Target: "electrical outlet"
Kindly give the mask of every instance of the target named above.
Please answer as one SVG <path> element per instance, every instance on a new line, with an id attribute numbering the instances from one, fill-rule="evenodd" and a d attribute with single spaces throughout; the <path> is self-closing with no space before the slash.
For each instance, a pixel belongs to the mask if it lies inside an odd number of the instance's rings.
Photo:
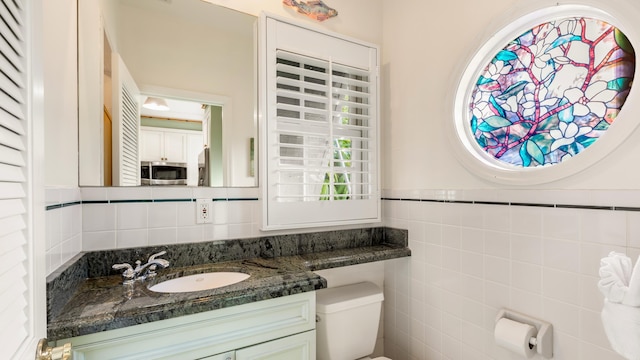
<path id="1" fill-rule="evenodd" d="M 196 223 L 199 224 L 212 223 L 212 199 L 196 199 Z"/>

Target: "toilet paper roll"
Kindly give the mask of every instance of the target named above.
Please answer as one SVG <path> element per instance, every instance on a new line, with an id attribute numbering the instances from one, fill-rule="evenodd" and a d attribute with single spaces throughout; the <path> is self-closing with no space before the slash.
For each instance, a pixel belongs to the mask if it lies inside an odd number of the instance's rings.
<path id="1" fill-rule="evenodd" d="M 523 356 L 527 358 L 534 356 L 536 352 L 535 347 L 530 345 L 530 339 L 535 338 L 537 331 L 535 327 L 530 325 L 517 322 L 506 318 L 502 318 L 497 321 L 494 332 L 494 337 L 497 344 L 498 345 Z"/>

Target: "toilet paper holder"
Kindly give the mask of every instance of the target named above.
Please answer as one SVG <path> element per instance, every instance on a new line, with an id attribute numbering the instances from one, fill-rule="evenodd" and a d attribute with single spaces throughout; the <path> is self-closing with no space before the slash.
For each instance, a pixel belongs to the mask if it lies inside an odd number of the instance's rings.
<path id="1" fill-rule="evenodd" d="M 535 338 L 530 339 L 530 344 L 534 346 L 537 353 L 548 359 L 553 358 L 553 326 L 549 323 L 509 309 L 501 309 L 497 314 L 495 322 L 497 323 L 500 319 L 504 318 L 521 323 L 530 325 L 536 328 L 537 332 Z"/>

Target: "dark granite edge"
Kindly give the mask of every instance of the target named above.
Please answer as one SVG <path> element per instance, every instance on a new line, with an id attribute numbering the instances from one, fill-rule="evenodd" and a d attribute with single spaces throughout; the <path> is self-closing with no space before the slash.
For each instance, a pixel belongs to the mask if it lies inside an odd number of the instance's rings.
<path id="1" fill-rule="evenodd" d="M 146 307 L 143 312 L 129 311 L 119 312 L 115 314 L 93 318 L 90 323 L 80 320 L 77 324 L 66 322 L 53 322 L 48 324 L 47 333 L 48 340 L 58 340 L 131 326 L 214 310 L 292 295 L 326 288 L 327 284 L 326 279 L 312 273 L 306 273 L 298 274 L 300 278 L 274 284 L 268 284 L 262 287 L 243 291 L 237 291 L 229 296 L 221 297 L 214 299 L 198 299 L 178 301 L 169 305 L 163 304 L 156 307 Z"/>
<path id="2" fill-rule="evenodd" d="M 84 253 L 79 253 L 64 264 L 60 268 L 49 275 L 46 280 L 46 291 L 47 297 L 46 301 L 47 313 L 47 319 L 48 321 L 56 317 L 65 305 L 71 298 L 79 286 L 88 276 L 88 267 L 86 257 Z"/>
<path id="3" fill-rule="evenodd" d="M 407 247 L 400 247 L 396 248 L 391 248 L 366 252 L 366 249 L 358 249 L 363 251 L 357 254 L 334 256 L 330 254 L 323 258 L 306 260 L 305 265 L 310 271 L 314 271 L 334 268 L 361 264 L 394 259 L 411 256 L 411 250 Z"/>
<path id="4" fill-rule="evenodd" d="M 408 247 L 408 230 L 404 229 L 400 229 L 388 227 L 382 227 L 383 235 L 383 243 L 390 244 L 398 245 L 404 247 Z"/>

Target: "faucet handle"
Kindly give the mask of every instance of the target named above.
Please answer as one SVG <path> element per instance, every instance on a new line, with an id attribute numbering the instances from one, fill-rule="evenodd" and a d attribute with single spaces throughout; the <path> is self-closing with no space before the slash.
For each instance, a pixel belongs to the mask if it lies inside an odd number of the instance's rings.
<path id="1" fill-rule="evenodd" d="M 167 253 L 164 250 L 162 251 L 152 255 L 149 257 L 148 262 L 150 262 L 156 258 L 156 257 L 161 256 Z"/>
<path id="2" fill-rule="evenodd" d="M 134 271 L 132 266 L 130 264 L 126 263 L 121 263 L 123 264 L 114 264 L 112 267 L 113 269 L 118 270 L 122 269 L 126 269 L 123 273 L 123 275 L 127 275 L 131 274 L 132 275 Z"/>
<path id="3" fill-rule="evenodd" d="M 111 267 L 116 270 L 125 269 L 125 270 L 122 274 L 122 275 L 125 279 L 124 284 L 132 283 L 134 279 L 135 275 L 135 272 L 133 268 L 130 264 L 126 263 L 121 263 L 123 264 L 115 264 Z"/>

